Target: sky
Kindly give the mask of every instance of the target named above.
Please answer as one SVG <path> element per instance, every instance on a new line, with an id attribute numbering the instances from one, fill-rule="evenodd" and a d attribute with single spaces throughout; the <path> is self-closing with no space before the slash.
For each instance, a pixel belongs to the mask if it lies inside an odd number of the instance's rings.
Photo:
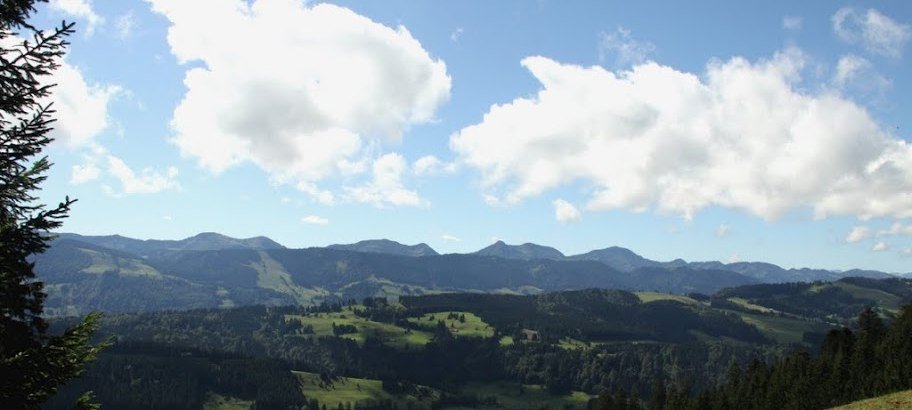
<path id="1" fill-rule="evenodd" d="M 496 241 L 550 245 L 569 255 L 619 245 L 655 260 L 767 261 L 784 266 L 912 272 L 912 4 L 907 2 L 795 1 L 737 2 L 617 1 L 307 2 L 296 0 L 94 0 L 50 0 L 33 17 L 33 24 L 49 28 L 65 20 L 77 23 L 64 64 L 51 78 L 58 121 L 47 154 L 54 163 L 40 200 L 55 204 L 67 195 L 79 198 L 62 230 L 92 235 L 115 234 L 144 239 L 179 239 L 210 230 L 236 237 L 268 236 L 289 247 L 309 247 L 384 237 L 408 244 L 425 242 L 441 253 L 472 252 Z"/>

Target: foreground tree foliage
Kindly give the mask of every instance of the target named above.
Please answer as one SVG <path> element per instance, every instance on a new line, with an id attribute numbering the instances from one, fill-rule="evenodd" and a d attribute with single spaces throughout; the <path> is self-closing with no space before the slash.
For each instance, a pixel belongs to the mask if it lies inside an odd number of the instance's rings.
<path id="1" fill-rule="evenodd" d="M 688 408 L 697 410 L 714 409 L 822 409 L 897 391 L 912 389 L 912 305 L 906 305 L 893 323 L 887 328 L 873 309 L 867 308 L 859 315 L 855 332 L 847 328 L 831 331 L 826 337 L 817 356 L 813 358 L 805 352 L 796 352 L 769 363 L 754 361 L 743 371 L 735 365 L 729 372 L 729 381 L 719 387 L 705 390 L 694 396 L 688 396 L 686 388 L 677 387 L 653 395 L 648 409 L 673 409 Z M 684 390 L 684 394 L 673 401 L 672 397 Z M 596 408 L 619 408 L 607 405 Z"/>
<path id="2" fill-rule="evenodd" d="M 34 408 L 54 394 L 60 385 L 82 373 L 85 363 L 91 361 L 104 344 L 91 346 L 88 339 L 96 329 L 98 317 L 94 313 L 58 336 L 50 334 L 42 313 L 45 296 L 42 283 L 35 280 L 34 263 L 28 258 L 47 249 L 51 237 L 48 232 L 60 226 L 74 201 L 69 199 L 50 209 L 37 202 L 36 193 L 51 165 L 46 157 L 39 157 L 43 148 L 52 141 L 47 135 L 51 129 L 53 111 L 46 101 L 53 87 L 46 84 L 46 79 L 58 66 L 68 44 L 65 39 L 72 33 L 72 24 L 62 23 L 60 27 L 46 32 L 35 28 L 27 23 L 30 13 L 34 12 L 34 0 L 4 0 L 0 5 L 0 125 L 0 376 L 0 408 Z M 87 393 L 78 400 L 78 407 L 91 407 Z"/>

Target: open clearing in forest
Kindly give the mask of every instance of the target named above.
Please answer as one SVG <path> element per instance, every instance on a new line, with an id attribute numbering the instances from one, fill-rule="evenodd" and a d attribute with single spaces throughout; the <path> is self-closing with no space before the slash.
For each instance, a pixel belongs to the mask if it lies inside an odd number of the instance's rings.
<path id="1" fill-rule="evenodd" d="M 766 336 L 780 343 L 804 343 L 803 337 L 805 332 L 821 333 L 825 333 L 832 328 L 825 324 L 792 318 L 741 312 L 733 312 L 741 317 L 745 322 L 754 326 Z"/>
<path id="2" fill-rule="evenodd" d="M 443 321 L 453 335 L 461 337 L 483 337 L 485 338 L 493 336 L 495 329 L 473 313 L 456 311 L 446 311 L 442 312 L 429 313 L 419 317 L 408 318 L 408 321 L 427 331 L 432 332 L 437 327 L 438 321 Z M 458 320 L 462 318 L 465 320 Z"/>
<path id="3" fill-rule="evenodd" d="M 381 380 L 346 377 L 340 377 L 326 384 L 322 381 L 319 374 L 306 372 L 292 371 L 301 382 L 302 391 L 306 398 L 318 400 L 322 407 L 325 403 L 327 409 L 335 409 L 340 404 L 350 403 L 354 406 L 358 401 L 373 400 L 391 400 L 400 408 L 425 408 L 430 406 L 422 406 L 422 404 L 437 398 L 435 397 L 422 399 L 408 395 L 393 395 L 383 390 Z"/>
<path id="4" fill-rule="evenodd" d="M 475 396 L 482 400 L 492 398 L 496 400 L 496 404 L 473 407 L 484 409 L 520 409 L 541 408 L 545 407 L 555 409 L 585 409 L 587 403 L 591 396 L 582 392 L 573 392 L 565 396 L 558 396 L 550 394 L 543 386 L 535 385 L 522 385 L 518 383 L 506 381 L 484 383 L 469 383 L 462 388 L 461 393 Z M 461 407 L 444 407 L 445 409 L 454 410 Z"/>
<path id="5" fill-rule="evenodd" d="M 348 325 L 355 326 L 358 332 L 340 335 L 340 337 L 351 339 L 361 344 L 370 336 L 377 337 L 387 345 L 399 348 L 414 348 L 423 346 L 431 340 L 431 333 L 423 331 L 407 329 L 390 324 L 371 321 L 354 314 L 353 310 L 359 306 L 345 307 L 341 312 L 315 313 L 304 315 L 287 315 L 285 320 L 299 320 L 304 327 L 313 326 L 313 333 L 301 335 L 305 337 L 333 336 L 333 326 Z"/>

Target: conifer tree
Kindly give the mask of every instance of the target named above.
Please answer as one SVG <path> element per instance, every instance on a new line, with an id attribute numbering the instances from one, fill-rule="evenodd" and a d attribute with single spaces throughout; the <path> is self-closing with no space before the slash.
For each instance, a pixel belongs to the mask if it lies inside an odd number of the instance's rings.
<path id="1" fill-rule="evenodd" d="M 94 314 L 88 316 L 80 323 L 58 336 L 49 334 L 47 324 L 42 315 L 45 296 L 42 283 L 36 280 L 32 256 L 47 249 L 52 238 L 49 231 L 59 227 L 74 201 L 68 198 L 52 209 L 37 203 L 37 191 L 51 165 L 41 152 L 51 141 L 48 135 L 54 122 L 52 106 L 45 102 L 53 87 L 47 84 L 48 77 L 58 66 L 68 44 L 65 38 L 72 33 L 73 24 L 62 23 L 60 27 L 46 32 L 33 27 L 28 22 L 29 15 L 35 11 L 34 0 L 3 0 L 0 4 L 0 376 L 0 408 L 36 408 L 54 393 L 61 384 L 79 375 L 103 345 L 89 345 L 89 339 L 96 329 L 98 316 Z M 80 406 L 87 406 L 90 395 L 85 395 L 80 401 Z"/>

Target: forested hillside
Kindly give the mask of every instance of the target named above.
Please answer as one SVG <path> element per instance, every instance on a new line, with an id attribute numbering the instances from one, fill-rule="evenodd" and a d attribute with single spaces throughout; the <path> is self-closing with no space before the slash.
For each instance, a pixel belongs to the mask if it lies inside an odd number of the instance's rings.
<path id="1" fill-rule="evenodd" d="M 402 297 L 398 303 L 379 298 L 316 306 L 250 307 L 106 315 L 97 338 L 116 337 L 117 347 L 105 353 L 83 378 L 61 393 L 60 402 L 81 390 L 95 389 L 100 401 L 125 408 L 133 405 L 192 409 L 198 403 L 265 406 L 267 394 L 281 404 L 303 403 L 364 408 L 496 407 L 523 408 L 523 403 L 577 407 L 637 402 L 644 406 L 659 399 L 673 409 L 694 395 L 693 406 L 728 401 L 735 387 L 725 387 L 743 377 L 757 380 L 759 367 L 768 378 L 778 370 L 777 357 L 797 357 L 810 363 L 823 340 L 824 353 L 833 349 L 834 337 L 850 331 L 839 328 L 845 321 L 825 313 L 821 315 L 777 312 L 758 304 L 751 311 L 736 303 L 720 304 L 726 298 L 754 295 L 751 303 L 763 303 L 763 290 L 773 300 L 777 289 L 753 288 L 725 290 L 711 297 L 594 289 L 530 295 L 450 294 Z M 823 305 L 863 302 L 875 307 L 866 317 L 879 312 L 889 318 L 894 310 L 881 299 L 845 299 L 837 295 Z M 867 290 L 887 287 L 883 283 L 848 280 L 838 283 L 817 283 L 808 286 L 839 287 L 848 282 Z M 840 401 L 884 391 L 885 382 L 876 385 L 840 397 Z M 177 406 L 170 397 L 183 397 L 194 406 Z M 260 370 L 246 374 L 234 371 L 247 366 Z M 807 352 L 797 356 L 783 356 L 796 349 Z M 264 382 L 276 390 L 258 390 Z M 853 356 L 844 349 L 841 357 Z M 872 373 L 857 367 L 854 372 Z"/>

